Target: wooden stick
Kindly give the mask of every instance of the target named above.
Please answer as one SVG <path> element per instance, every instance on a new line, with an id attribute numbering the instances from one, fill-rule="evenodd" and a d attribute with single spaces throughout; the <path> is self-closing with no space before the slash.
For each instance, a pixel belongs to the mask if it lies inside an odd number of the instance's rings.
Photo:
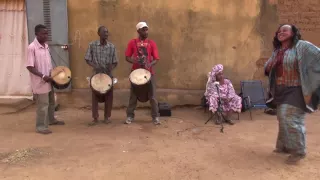
<path id="1" fill-rule="evenodd" d="M 62 72 L 64 72 L 64 70 L 62 70 L 58 72 L 53 76 L 50 78 L 53 78 L 58 75 Z"/>

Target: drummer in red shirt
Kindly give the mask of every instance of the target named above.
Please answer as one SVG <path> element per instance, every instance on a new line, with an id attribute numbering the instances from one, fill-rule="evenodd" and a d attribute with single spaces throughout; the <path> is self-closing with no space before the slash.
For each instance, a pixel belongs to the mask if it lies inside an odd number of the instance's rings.
<path id="1" fill-rule="evenodd" d="M 155 42 L 149 39 L 148 38 L 148 25 L 144 22 L 139 22 L 136 26 L 137 31 L 139 35 L 139 37 L 129 41 L 125 54 L 126 58 L 126 61 L 132 64 L 132 70 L 134 70 L 142 67 L 142 68 L 146 69 L 151 72 L 152 75 L 151 78 L 149 91 L 150 97 L 149 96 L 152 113 L 152 119 L 155 126 L 160 124 L 159 116 L 158 103 L 155 96 L 156 92 L 156 87 L 153 66 L 157 63 L 159 59 L 158 50 Z M 131 86 L 129 104 L 127 110 L 127 115 L 126 124 L 130 124 L 134 119 L 134 112 L 136 108 L 137 104 L 137 100 L 138 100 L 136 95 L 133 91 Z"/>

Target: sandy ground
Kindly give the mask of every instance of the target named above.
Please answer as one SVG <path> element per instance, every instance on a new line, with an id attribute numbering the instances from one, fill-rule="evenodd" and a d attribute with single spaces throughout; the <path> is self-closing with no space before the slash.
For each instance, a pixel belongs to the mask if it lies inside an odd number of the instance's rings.
<path id="1" fill-rule="evenodd" d="M 319 141 L 320 113 L 306 116 L 308 154 L 306 159 L 298 165 L 294 166 L 286 165 L 284 162 L 287 156 L 272 153 L 274 146 L 278 128 L 275 116 L 266 115 L 261 111 L 254 112 L 254 120 L 250 120 L 248 113 L 241 114 L 240 119 L 235 126 L 225 126 L 225 133 L 220 133 L 219 128 L 211 122 L 204 126 L 207 115 L 201 110 L 194 108 L 181 108 L 173 110 L 173 117 L 162 119 L 163 124 L 156 127 L 151 123 L 148 110 L 137 110 L 136 121 L 130 125 L 122 124 L 125 117 L 125 110 L 113 110 L 113 123 L 108 125 L 101 124 L 93 127 L 88 127 L 87 124 L 91 119 L 90 109 L 61 109 L 57 114 L 59 119 L 63 119 L 67 124 L 63 127 L 50 127 L 54 134 L 48 135 L 42 135 L 35 133 L 35 120 L 34 106 L 18 113 L 0 115 L 0 179 L 7 180 L 68 180 L 105 180 L 109 179 L 116 180 L 128 179 L 133 180 L 195 180 L 199 179 L 204 180 L 271 180 L 320 179 L 320 150 Z"/>

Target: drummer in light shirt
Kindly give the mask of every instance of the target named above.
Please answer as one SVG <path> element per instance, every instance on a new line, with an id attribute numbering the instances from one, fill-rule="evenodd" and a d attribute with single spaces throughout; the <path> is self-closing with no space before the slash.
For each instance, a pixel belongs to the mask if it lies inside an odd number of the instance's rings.
<path id="1" fill-rule="evenodd" d="M 158 102 L 156 99 L 156 87 L 153 66 L 157 63 L 159 59 L 158 50 L 155 42 L 146 38 L 148 38 L 148 25 L 144 22 L 139 22 L 136 27 L 139 37 L 129 41 L 125 54 L 127 62 L 132 63 L 132 70 L 139 69 L 137 68 L 142 68 L 146 69 L 151 72 L 152 76 L 151 77 L 151 81 L 149 90 L 150 98 L 149 96 L 150 101 L 153 123 L 158 126 L 160 123 L 159 117 Z M 126 124 L 130 124 L 134 119 L 134 112 L 136 108 L 138 99 L 131 86 L 129 104 L 127 110 L 127 115 Z"/>
<path id="2" fill-rule="evenodd" d="M 98 29 L 98 34 L 101 39 L 94 41 L 90 43 L 87 51 L 85 57 L 87 64 L 93 68 L 95 74 L 98 73 L 104 73 L 112 77 L 112 70 L 117 66 L 118 62 L 116 54 L 116 49 L 114 45 L 108 40 L 108 29 L 104 26 L 100 26 Z M 99 116 L 98 111 L 98 102 L 104 102 L 105 106 L 104 111 L 104 118 L 103 123 L 108 124 L 110 123 L 111 112 L 113 103 L 113 88 L 111 88 L 105 95 L 101 95 L 96 93 L 97 92 L 92 91 L 92 115 L 93 121 L 88 125 L 97 125 Z"/>
<path id="3" fill-rule="evenodd" d="M 48 129 L 48 125 L 63 125 L 66 124 L 62 121 L 56 120 L 54 116 L 55 106 L 55 102 L 54 91 L 51 84 L 52 80 L 50 76 L 50 72 L 52 69 L 51 56 L 50 56 L 48 44 L 46 42 L 48 39 L 48 32 L 47 28 L 43 25 L 40 24 L 35 27 L 35 33 L 36 37 L 32 43 L 28 46 L 26 67 L 30 73 L 31 85 L 34 97 L 36 101 L 37 106 L 36 119 L 36 132 L 43 134 L 49 134 L 53 132 Z"/>

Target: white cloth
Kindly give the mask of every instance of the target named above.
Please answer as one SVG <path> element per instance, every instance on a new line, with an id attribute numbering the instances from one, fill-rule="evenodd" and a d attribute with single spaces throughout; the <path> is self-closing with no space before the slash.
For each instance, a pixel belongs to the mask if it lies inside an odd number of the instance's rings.
<path id="1" fill-rule="evenodd" d="M 146 22 L 139 22 L 136 26 L 137 31 L 138 30 L 145 27 L 149 27 L 148 26 Z"/>
<path id="2" fill-rule="evenodd" d="M 206 96 L 207 95 L 208 85 L 211 80 L 211 75 L 210 77 L 211 73 L 210 71 L 207 76 L 208 76 L 208 79 L 206 85 L 206 89 L 205 87 L 206 90 L 204 94 Z"/>
<path id="3" fill-rule="evenodd" d="M 25 0 L 7 0 L 3 1 L 0 1 L 0 78 L 0 96 L 27 96 L 32 95 L 29 73 L 24 65 L 27 57 L 28 37 L 27 23 L 26 18 L 25 4 Z"/>

